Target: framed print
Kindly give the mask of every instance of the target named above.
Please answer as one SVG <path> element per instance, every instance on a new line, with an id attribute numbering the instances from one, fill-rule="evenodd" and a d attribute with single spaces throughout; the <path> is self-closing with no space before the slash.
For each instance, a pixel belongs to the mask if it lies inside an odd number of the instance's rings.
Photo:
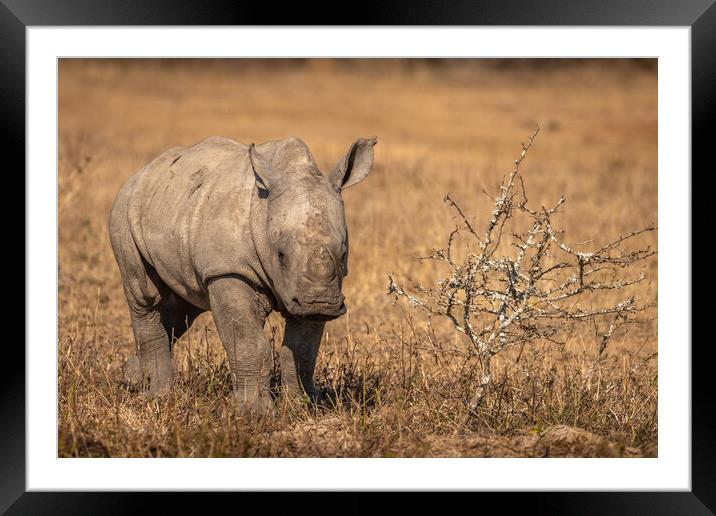
<path id="1" fill-rule="evenodd" d="M 3 2 L 3 109 L 8 146 L 26 172 L 26 369 L 3 378 L 2 506 L 10 512 L 101 512 L 139 503 L 133 493 L 89 494 L 93 491 L 442 491 L 524 491 L 510 501 L 544 513 L 712 513 L 714 505 L 713 420 L 704 346 L 691 341 L 691 166 L 705 160 L 707 129 L 713 110 L 715 8 L 711 2 L 604 4 L 597 13 L 591 4 L 471 6 L 360 9 L 349 25 L 281 10 L 276 16 L 228 4 L 125 6 L 98 3 Z M 370 503 L 370 494 L 354 494 L 354 510 Z"/>

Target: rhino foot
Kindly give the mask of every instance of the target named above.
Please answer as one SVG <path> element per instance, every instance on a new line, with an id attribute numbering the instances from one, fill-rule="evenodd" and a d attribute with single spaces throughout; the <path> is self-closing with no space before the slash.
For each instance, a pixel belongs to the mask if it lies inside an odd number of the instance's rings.
<path id="1" fill-rule="evenodd" d="M 126 360 L 124 367 L 124 382 L 131 390 L 143 392 L 152 397 L 161 397 L 166 395 L 171 392 L 172 382 L 171 376 L 161 379 L 164 381 L 151 381 L 144 373 L 140 358 L 134 354 Z"/>
<path id="2" fill-rule="evenodd" d="M 275 415 L 275 404 L 269 395 L 255 397 L 250 400 L 246 400 L 241 396 L 235 394 L 235 407 L 240 414 L 251 417 L 266 417 Z"/>
<path id="3" fill-rule="evenodd" d="M 143 374 L 141 364 L 138 356 L 132 355 L 126 361 L 124 367 L 124 380 L 130 387 L 138 389 L 141 388 L 143 381 Z"/>

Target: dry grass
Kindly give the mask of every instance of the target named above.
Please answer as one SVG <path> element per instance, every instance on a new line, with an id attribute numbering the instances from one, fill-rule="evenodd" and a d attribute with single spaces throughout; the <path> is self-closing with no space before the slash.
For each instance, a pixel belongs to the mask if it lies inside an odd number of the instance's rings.
<path id="1" fill-rule="evenodd" d="M 597 362 L 598 341 L 592 331 L 575 331 L 564 346 L 530 345 L 519 358 L 508 354 L 496 361 L 497 387 L 476 411 L 468 406 L 480 378 L 464 359 L 465 341 L 446 324 L 392 303 L 386 292 L 388 273 L 425 283 L 438 276 L 432 265 L 421 265 L 413 258 L 441 247 L 455 224 L 441 202 L 448 191 L 468 214 L 484 221 L 493 205 L 481 190 L 494 191 L 537 121 L 543 130 L 521 170 L 533 205 L 548 204 L 563 195 L 570 201 L 561 219 L 567 241 L 604 241 L 657 221 L 657 71 L 635 63 L 603 62 L 545 66 L 505 66 L 492 62 L 463 61 L 430 66 L 423 63 L 306 61 L 298 63 L 224 62 L 210 66 L 194 62 L 63 61 L 60 65 L 59 104 L 59 456 L 655 456 L 657 449 L 657 335 L 654 321 L 618 334 Z M 305 139 L 324 171 L 335 163 L 355 137 L 377 135 L 376 165 L 369 179 L 344 193 L 351 240 L 350 273 L 344 284 L 349 314 L 327 325 L 315 377 L 329 400 L 322 407 L 282 406 L 278 418 L 256 421 L 239 418 L 231 411 L 229 372 L 210 314 L 203 314 L 175 347 L 176 382 L 171 396 L 157 400 L 129 390 L 120 382 L 122 365 L 134 346 L 119 275 L 109 244 L 106 221 L 113 197 L 127 178 L 161 151 L 221 134 L 247 143 L 291 135 Z M 656 258 L 649 261 L 649 279 L 634 292 L 640 302 L 657 303 Z M 265 329 L 277 350 L 283 334 L 281 319 L 273 313 Z M 656 247 L 655 232 L 644 243 Z"/>

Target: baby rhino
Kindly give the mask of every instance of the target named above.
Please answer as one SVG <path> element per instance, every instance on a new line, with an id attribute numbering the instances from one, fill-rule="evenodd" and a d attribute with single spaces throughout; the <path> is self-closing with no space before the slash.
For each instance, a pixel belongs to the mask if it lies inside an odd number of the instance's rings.
<path id="1" fill-rule="evenodd" d="M 116 197 L 109 220 L 110 241 L 118 263 L 131 317 L 137 353 L 126 365 L 127 381 L 148 386 L 152 395 L 171 389 L 173 374 L 171 353 L 173 341 L 181 336 L 201 312 L 211 310 L 230 365 L 236 402 L 239 408 L 266 414 L 272 407 L 269 389 L 273 349 L 263 334 L 264 319 L 274 309 L 285 317 L 285 336 L 280 353 L 282 383 L 286 392 L 303 392 L 315 399 L 313 372 L 325 322 L 347 312 L 341 285 L 347 273 L 348 239 L 341 191 L 365 178 L 372 167 L 374 139 L 358 139 L 328 175 L 321 174 L 307 146 L 300 139 L 290 138 L 247 146 L 226 138 L 212 137 L 192 147 L 171 149 L 152 161 L 128 180 Z"/>

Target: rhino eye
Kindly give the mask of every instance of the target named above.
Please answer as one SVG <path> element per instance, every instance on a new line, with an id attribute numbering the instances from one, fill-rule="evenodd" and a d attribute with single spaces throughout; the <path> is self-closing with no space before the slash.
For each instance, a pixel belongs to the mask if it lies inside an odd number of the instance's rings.
<path id="1" fill-rule="evenodd" d="M 281 267 L 285 267 L 286 265 L 286 257 L 284 253 L 280 250 L 278 252 L 277 250 L 277 255 L 279 264 Z"/>

